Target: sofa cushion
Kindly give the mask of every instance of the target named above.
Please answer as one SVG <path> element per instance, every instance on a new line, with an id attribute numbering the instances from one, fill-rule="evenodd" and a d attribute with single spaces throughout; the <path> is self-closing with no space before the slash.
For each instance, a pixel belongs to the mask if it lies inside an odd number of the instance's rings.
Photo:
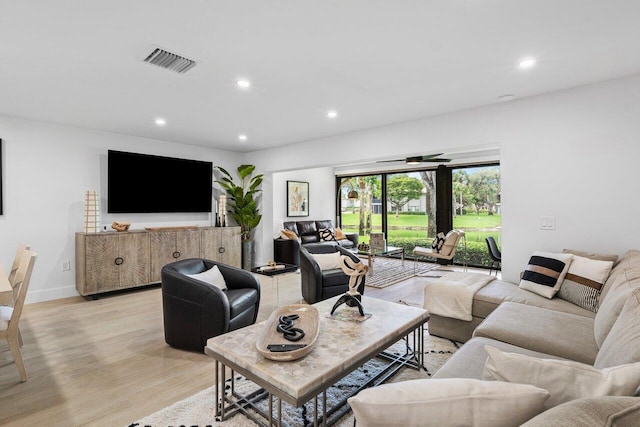
<path id="1" fill-rule="evenodd" d="M 618 317 L 627 299 L 630 295 L 634 288 L 640 287 L 640 277 L 633 279 L 628 275 L 626 268 L 618 277 L 618 279 L 611 286 L 611 288 L 595 316 L 594 331 L 595 340 L 599 347 L 602 347 L 603 343 Z"/>
<path id="2" fill-rule="evenodd" d="M 473 337 L 485 337 L 494 339 L 532 350 L 590 364 L 594 363 L 598 350 L 594 337 L 594 319 L 587 317 L 511 302 L 504 302 L 482 322 L 473 333 Z"/>
<path id="3" fill-rule="evenodd" d="M 606 396 L 601 398 L 578 399 L 560 405 L 543 412 L 522 425 L 522 427 L 574 427 L 597 426 L 609 426 L 628 427 L 640 425 L 640 398 L 636 397 Z"/>
<path id="4" fill-rule="evenodd" d="M 519 425 L 540 413 L 549 394 L 546 390 L 526 385 L 483 381 L 472 379 L 450 378 L 452 379 L 421 379 L 385 384 L 363 390 L 356 395 L 348 399 L 358 427 L 393 426 L 436 426 L 451 425 L 453 416 L 457 425 L 481 427 L 514 427 Z"/>
<path id="5" fill-rule="evenodd" d="M 528 384 L 548 390 L 551 395 L 545 406 L 549 408 L 575 399 L 608 396 L 633 396 L 640 383 L 640 363 L 622 365 L 600 370 L 590 365 L 568 360 L 560 360 L 532 357 L 515 353 L 504 352 L 491 346 L 487 346 L 488 357 L 483 372 L 483 379 Z"/>
<path id="6" fill-rule="evenodd" d="M 510 301 L 574 314 L 593 318 L 595 313 L 578 306 L 565 300 L 555 298 L 549 299 L 521 288 L 518 285 L 500 280 L 494 280 L 476 292 L 473 304 L 473 315 L 478 317 L 485 318 L 493 311 L 504 301 Z"/>
<path id="7" fill-rule="evenodd" d="M 605 299 L 607 294 L 616 282 L 619 282 L 620 276 L 627 276 L 631 280 L 636 278 L 640 278 L 640 251 L 634 250 L 630 250 L 623 255 L 614 266 L 602 290 L 600 298 L 601 303 Z"/>
<path id="8" fill-rule="evenodd" d="M 337 286 L 345 286 L 348 282 L 348 278 L 342 269 L 336 269 L 326 270 L 322 272 L 323 278 L 323 287 L 325 288 Z"/>
<path id="9" fill-rule="evenodd" d="M 449 358 L 432 376 L 432 378 L 470 378 L 481 379 L 484 368 L 484 364 L 488 357 L 485 347 L 489 345 L 507 352 L 517 353 L 539 358 L 561 359 L 554 356 L 539 352 L 529 350 L 489 338 L 477 337 L 468 341 Z"/>
<path id="10" fill-rule="evenodd" d="M 557 293 L 569 268 L 573 255 L 569 254 L 555 253 L 536 251 L 532 255 L 520 281 L 519 287 L 531 291 L 550 299 Z"/>
<path id="11" fill-rule="evenodd" d="M 328 228 L 332 229 L 334 228 L 332 220 L 318 220 L 320 221 L 315 221 L 315 225 L 317 230 L 323 229 L 324 228 Z"/>
<path id="12" fill-rule="evenodd" d="M 297 224 L 298 234 L 301 239 L 303 244 L 306 243 L 315 242 L 319 241 L 318 232 L 315 221 L 298 221 Z"/>
<path id="13" fill-rule="evenodd" d="M 595 260 L 580 256 L 574 255 L 573 259 L 563 282 L 557 295 L 560 298 L 566 300 L 591 311 L 596 312 L 598 309 L 598 302 L 601 290 L 613 266 L 613 261 Z"/>
<path id="14" fill-rule="evenodd" d="M 640 362 L 640 289 L 635 289 L 627 299 L 619 315 L 609 333 L 604 341 L 596 358 L 594 366 L 601 369 L 604 368 L 629 363 Z"/>

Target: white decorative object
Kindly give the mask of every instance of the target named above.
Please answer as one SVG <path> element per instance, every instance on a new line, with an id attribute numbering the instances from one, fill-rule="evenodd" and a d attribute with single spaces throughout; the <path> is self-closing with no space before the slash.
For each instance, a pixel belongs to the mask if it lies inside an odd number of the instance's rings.
<path id="1" fill-rule="evenodd" d="M 89 233 L 96 233 L 100 231 L 100 217 L 99 200 L 97 192 L 94 190 L 88 190 L 85 194 L 85 204 L 84 227 L 84 232 Z"/>

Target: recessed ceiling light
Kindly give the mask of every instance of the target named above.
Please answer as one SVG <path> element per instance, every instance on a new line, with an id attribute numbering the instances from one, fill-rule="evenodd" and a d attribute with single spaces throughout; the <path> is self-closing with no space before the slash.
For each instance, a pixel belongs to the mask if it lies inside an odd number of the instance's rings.
<path id="1" fill-rule="evenodd" d="M 243 141 L 247 141 L 247 135 L 243 134 L 239 134 L 241 135 L 238 135 L 238 140 Z"/>
<path id="2" fill-rule="evenodd" d="M 238 87 L 242 88 L 243 89 L 247 89 L 251 86 L 251 82 L 249 80 L 243 79 L 238 79 L 236 83 Z"/>
<path id="3" fill-rule="evenodd" d="M 506 94 L 501 96 L 497 99 L 501 102 L 505 102 L 510 101 L 514 99 L 515 99 L 515 95 L 510 94 Z"/>
<path id="4" fill-rule="evenodd" d="M 156 125 L 161 127 L 166 125 L 166 120 L 163 118 L 157 118 L 156 117 L 155 122 Z"/>
<path id="5" fill-rule="evenodd" d="M 525 69 L 533 67 L 536 63 L 536 59 L 534 58 L 526 58 L 522 60 L 521 60 L 518 65 L 520 69 Z"/>
<path id="6" fill-rule="evenodd" d="M 327 117 L 332 119 L 336 118 L 338 114 L 337 111 L 333 110 L 328 110 L 326 116 L 327 114 Z"/>

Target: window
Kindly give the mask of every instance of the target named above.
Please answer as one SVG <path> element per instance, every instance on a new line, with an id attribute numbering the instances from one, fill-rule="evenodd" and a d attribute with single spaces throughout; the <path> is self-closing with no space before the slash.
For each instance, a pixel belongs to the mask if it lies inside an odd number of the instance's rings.
<path id="1" fill-rule="evenodd" d="M 354 232 L 358 233 L 360 242 L 368 242 L 370 232 L 382 232 L 382 215 L 383 207 L 381 199 L 381 175 L 364 175 L 338 178 L 340 199 L 340 225 L 343 231 Z"/>
<path id="2" fill-rule="evenodd" d="M 452 169 L 453 228 L 465 230 L 469 265 L 477 266 L 490 267 L 491 263 L 485 238 L 492 235 L 500 247 L 501 235 L 500 187 L 500 172 L 499 165 L 487 165 L 489 166 L 469 167 Z M 458 260 L 463 254 L 456 253 L 454 261 Z"/>
<path id="3" fill-rule="evenodd" d="M 466 235 L 467 253 L 459 246 L 454 259 L 455 263 L 462 264 L 466 255 L 469 266 L 490 267 L 491 263 L 485 240 L 486 236 L 493 236 L 499 244 L 501 235 L 500 206 L 500 172 L 498 163 L 486 165 L 451 168 L 443 165 L 436 168 L 370 175 L 338 177 L 339 201 L 338 211 L 341 227 L 345 230 L 358 233 L 360 242 L 368 242 L 371 231 L 385 233 L 388 245 L 404 247 L 405 257 L 411 257 L 413 248 L 416 244 L 429 245 L 439 230 L 445 232 L 453 228 L 464 230 Z M 348 198 L 350 192 L 354 198 Z"/>

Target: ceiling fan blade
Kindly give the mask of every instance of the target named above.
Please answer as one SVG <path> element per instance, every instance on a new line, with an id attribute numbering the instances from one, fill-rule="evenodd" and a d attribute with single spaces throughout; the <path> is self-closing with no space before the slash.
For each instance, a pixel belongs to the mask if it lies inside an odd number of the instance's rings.
<path id="1" fill-rule="evenodd" d="M 431 158 L 427 159 L 423 159 L 423 162 L 433 162 L 446 163 L 451 162 L 452 159 L 442 158 Z"/>
<path id="2" fill-rule="evenodd" d="M 392 160 L 385 160 L 377 161 L 377 163 L 390 162 L 402 162 L 400 161 L 404 162 L 406 160 L 404 159 L 396 159 Z"/>
<path id="3" fill-rule="evenodd" d="M 431 159 L 436 158 L 439 156 L 443 155 L 445 153 L 436 153 L 438 154 L 434 154 L 419 156 L 414 156 L 417 157 L 421 157 L 423 161 L 425 161 Z"/>

